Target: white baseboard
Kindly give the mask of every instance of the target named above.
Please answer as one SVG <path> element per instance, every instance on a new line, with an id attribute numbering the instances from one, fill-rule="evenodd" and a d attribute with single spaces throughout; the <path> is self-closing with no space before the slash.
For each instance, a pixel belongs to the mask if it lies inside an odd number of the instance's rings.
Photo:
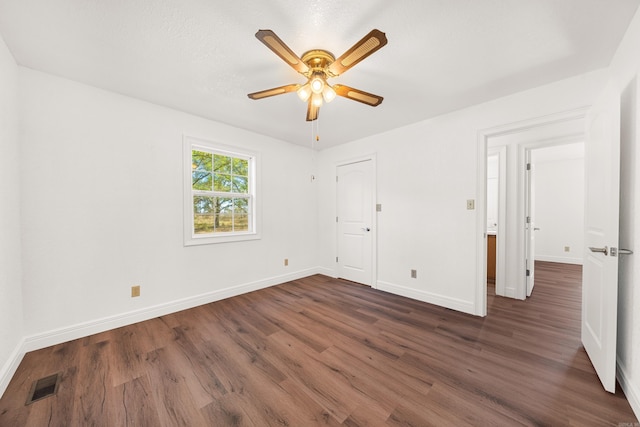
<path id="1" fill-rule="evenodd" d="M 516 296 L 516 289 L 513 287 L 507 287 L 506 289 L 505 287 L 504 294 L 500 296 L 502 296 L 515 299 L 520 299 L 520 298 Z"/>
<path id="2" fill-rule="evenodd" d="M 617 363 L 617 379 L 620 384 L 623 391 L 636 417 L 636 418 L 640 419 L 640 389 L 631 381 L 623 364 L 622 364 L 618 358 Z"/>
<path id="3" fill-rule="evenodd" d="M 421 301 L 448 308 L 470 314 L 475 314 L 475 306 L 473 301 L 468 301 L 449 297 L 433 293 L 382 281 L 377 281 L 377 289 Z"/>
<path id="4" fill-rule="evenodd" d="M 2 367 L 0 371 L 0 399 L 4 393 L 23 358 L 26 352 L 24 349 L 24 339 L 22 339 L 14 349 L 9 358 Z"/>
<path id="5" fill-rule="evenodd" d="M 316 274 L 325 274 L 333 272 L 320 267 L 315 267 L 264 279 L 173 301 L 133 311 L 106 317 L 51 330 L 24 337 L 12 353 L 0 370 L 0 396 L 4 393 L 24 356 L 27 352 L 36 350 L 120 327 L 217 301 Z"/>
<path id="6" fill-rule="evenodd" d="M 536 254 L 535 259 L 537 261 L 551 262 L 558 263 L 572 264 L 583 265 L 583 259 L 578 257 L 568 257 L 548 255 L 544 255 Z"/>
<path id="7" fill-rule="evenodd" d="M 321 274 L 329 277 L 336 278 L 337 278 L 336 270 L 325 267 L 317 267 L 316 270 L 316 274 Z"/>
<path id="8" fill-rule="evenodd" d="M 320 269 L 315 267 L 279 276 L 273 277 L 214 291 L 128 312 L 52 330 L 25 337 L 25 351 L 32 351 L 72 340 L 161 316 L 202 305 L 268 287 L 320 273 Z"/>

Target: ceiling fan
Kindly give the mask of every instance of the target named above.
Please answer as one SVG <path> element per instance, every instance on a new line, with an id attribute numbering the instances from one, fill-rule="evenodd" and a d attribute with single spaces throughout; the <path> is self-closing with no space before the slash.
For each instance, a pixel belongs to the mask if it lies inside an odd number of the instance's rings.
<path id="1" fill-rule="evenodd" d="M 327 83 L 327 79 L 335 77 L 345 72 L 367 57 L 386 45 L 387 41 L 385 34 L 375 28 L 337 59 L 329 51 L 318 49 L 307 51 L 299 58 L 272 30 L 259 30 L 255 35 L 258 39 L 295 70 L 307 78 L 307 82 L 303 85 L 297 84 L 291 84 L 248 94 L 248 97 L 255 100 L 296 91 L 301 100 L 308 103 L 306 121 L 312 121 L 318 118 L 319 109 L 323 103 L 332 101 L 337 95 L 375 107 L 383 101 L 383 97 L 346 86 L 337 84 L 332 86 Z"/>

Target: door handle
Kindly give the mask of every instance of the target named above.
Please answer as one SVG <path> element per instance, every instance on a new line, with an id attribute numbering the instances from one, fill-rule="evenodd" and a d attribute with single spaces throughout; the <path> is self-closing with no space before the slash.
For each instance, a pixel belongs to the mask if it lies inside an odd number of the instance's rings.
<path id="1" fill-rule="evenodd" d="M 603 248 L 590 247 L 588 248 L 592 251 L 590 252 L 603 253 L 604 253 L 605 256 L 608 255 L 608 247 L 606 246 Z"/>
<path id="2" fill-rule="evenodd" d="M 541 229 L 538 227 L 534 227 L 533 231 L 534 229 L 534 231 L 538 231 Z"/>
<path id="3" fill-rule="evenodd" d="M 362 230 L 366 232 L 369 232 L 370 230 L 370 228 L 368 227 L 363 227 Z"/>
<path id="4" fill-rule="evenodd" d="M 628 255 L 633 254 L 633 251 L 628 249 L 620 249 L 613 247 L 610 249 L 610 253 L 612 257 L 616 257 L 618 255 Z"/>

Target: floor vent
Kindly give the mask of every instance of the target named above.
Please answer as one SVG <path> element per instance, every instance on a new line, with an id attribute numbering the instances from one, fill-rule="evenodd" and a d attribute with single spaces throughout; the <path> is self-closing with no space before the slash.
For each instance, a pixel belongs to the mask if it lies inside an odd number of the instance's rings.
<path id="1" fill-rule="evenodd" d="M 34 402 L 56 394 L 58 390 L 58 385 L 62 374 L 58 373 L 56 374 L 42 378 L 34 382 L 30 390 L 28 398 L 25 405 L 28 405 Z"/>

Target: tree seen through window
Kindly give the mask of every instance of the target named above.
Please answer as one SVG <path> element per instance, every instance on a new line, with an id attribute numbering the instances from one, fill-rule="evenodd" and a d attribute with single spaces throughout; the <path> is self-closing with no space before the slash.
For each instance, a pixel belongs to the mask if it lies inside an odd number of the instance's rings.
<path id="1" fill-rule="evenodd" d="M 192 151 L 192 181 L 194 234 L 224 233 L 249 231 L 250 208 L 249 169 L 249 159 L 222 154 L 196 150 Z"/>

